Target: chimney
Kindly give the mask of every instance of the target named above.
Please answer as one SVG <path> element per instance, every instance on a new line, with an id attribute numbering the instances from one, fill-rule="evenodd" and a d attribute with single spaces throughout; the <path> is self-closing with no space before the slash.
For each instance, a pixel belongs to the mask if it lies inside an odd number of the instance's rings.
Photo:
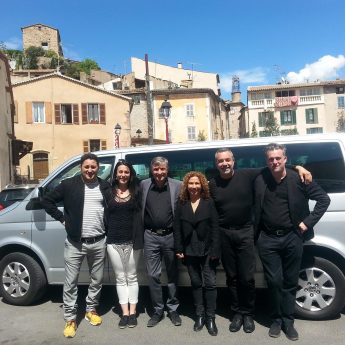
<path id="1" fill-rule="evenodd" d="M 181 69 L 183 68 L 182 65 L 182 64 L 183 63 L 179 62 L 178 61 L 177 66 L 180 70 Z"/>

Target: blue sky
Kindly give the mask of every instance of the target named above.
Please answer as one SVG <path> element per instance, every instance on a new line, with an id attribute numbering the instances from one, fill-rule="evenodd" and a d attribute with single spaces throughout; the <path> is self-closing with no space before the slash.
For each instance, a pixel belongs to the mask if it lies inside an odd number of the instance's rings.
<path id="1" fill-rule="evenodd" d="M 292 82 L 334 79 L 345 76 L 345 41 L 344 28 L 345 0 L 291 0 L 287 1 L 259 0 L 196 0 L 166 0 L 90 1 L 61 0 L 48 2 L 41 0 L 12 0 L 1 3 L 1 19 L 0 40 L 10 48 L 22 48 L 21 32 L 20 28 L 31 24 L 42 23 L 59 29 L 65 56 L 76 60 L 88 58 L 96 60 L 101 68 L 116 73 L 126 73 L 130 71 L 130 56 L 143 58 L 146 52 L 151 61 L 174 66 L 180 61 L 185 68 L 220 74 L 222 95 L 225 100 L 230 98 L 232 74 L 239 75 L 243 95 L 242 100 L 246 104 L 245 93 L 247 86 L 276 83 L 282 76 Z"/>

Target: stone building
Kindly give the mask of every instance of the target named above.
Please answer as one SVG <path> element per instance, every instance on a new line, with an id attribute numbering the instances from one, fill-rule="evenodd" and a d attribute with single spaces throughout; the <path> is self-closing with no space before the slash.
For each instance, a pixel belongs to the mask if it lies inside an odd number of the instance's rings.
<path id="1" fill-rule="evenodd" d="M 63 56 L 63 52 L 61 44 L 60 35 L 59 30 L 43 24 L 35 24 L 21 28 L 23 37 L 23 48 L 24 50 L 32 46 L 37 47 L 41 47 L 45 50 L 51 50 L 60 56 Z"/>

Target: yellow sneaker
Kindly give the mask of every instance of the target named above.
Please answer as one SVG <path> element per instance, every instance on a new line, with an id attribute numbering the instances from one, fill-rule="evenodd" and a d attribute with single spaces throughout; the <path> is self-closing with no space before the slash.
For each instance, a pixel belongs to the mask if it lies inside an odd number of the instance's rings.
<path id="1" fill-rule="evenodd" d="M 86 311 L 85 318 L 91 325 L 96 326 L 100 325 L 102 323 L 102 319 L 97 313 L 95 310 L 91 310 L 93 311 L 87 312 Z"/>
<path id="2" fill-rule="evenodd" d="M 75 320 L 70 320 L 72 321 L 67 321 L 65 325 L 64 332 L 63 332 L 65 337 L 68 338 L 73 338 L 75 336 L 77 327 L 76 324 Z"/>

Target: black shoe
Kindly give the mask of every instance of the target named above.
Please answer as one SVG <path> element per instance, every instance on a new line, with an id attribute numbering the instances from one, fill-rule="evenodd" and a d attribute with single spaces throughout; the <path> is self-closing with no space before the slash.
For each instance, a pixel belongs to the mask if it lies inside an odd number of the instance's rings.
<path id="1" fill-rule="evenodd" d="M 123 315 L 120 320 L 118 325 L 120 329 L 123 329 L 127 327 L 128 325 L 129 316 L 127 315 Z"/>
<path id="2" fill-rule="evenodd" d="M 255 329 L 255 325 L 252 316 L 248 315 L 244 315 L 243 318 L 243 328 L 244 332 L 248 333 L 252 333 Z"/>
<path id="3" fill-rule="evenodd" d="M 169 313 L 169 317 L 172 323 L 176 326 L 180 326 L 182 323 L 182 321 L 179 315 L 176 311 L 173 311 Z"/>
<path id="4" fill-rule="evenodd" d="M 268 333 L 270 337 L 277 338 L 280 336 L 281 332 L 281 324 L 279 322 L 275 321 L 271 324 L 271 325 Z"/>
<path id="5" fill-rule="evenodd" d="M 230 332 L 238 332 L 240 330 L 243 323 L 243 318 L 241 314 L 235 314 L 231 323 L 229 327 Z"/>
<path id="6" fill-rule="evenodd" d="M 160 315 L 156 313 L 154 313 L 152 317 L 150 319 L 147 324 L 147 327 L 153 327 L 157 325 L 164 317 L 164 313 Z"/>
<path id="7" fill-rule="evenodd" d="M 293 323 L 292 325 L 284 327 L 285 329 L 285 333 L 287 338 L 292 341 L 296 341 L 300 338 L 299 337 L 297 330 L 295 329 Z"/>
<path id="8" fill-rule="evenodd" d="M 136 314 L 132 314 L 130 315 L 129 316 L 128 323 L 128 327 L 131 328 L 133 328 L 137 326 L 137 319 Z"/>
<path id="9" fill-rule="evenodd" d="M 200 315 L 202 316 L 197 316 L 195 321 L 193 329 L 197 332 L 197 331 L 201 331 L 205 324 L 205 319 L 204 315 Z"/>
<path id="10" fill-rule="evenodd" d="M 215 317 L 206 317 L 205 322 L 205 324 L 209 334 L 213 336 L 217 336 L 218 332 L 218 330 L 215 321 Z"/>

